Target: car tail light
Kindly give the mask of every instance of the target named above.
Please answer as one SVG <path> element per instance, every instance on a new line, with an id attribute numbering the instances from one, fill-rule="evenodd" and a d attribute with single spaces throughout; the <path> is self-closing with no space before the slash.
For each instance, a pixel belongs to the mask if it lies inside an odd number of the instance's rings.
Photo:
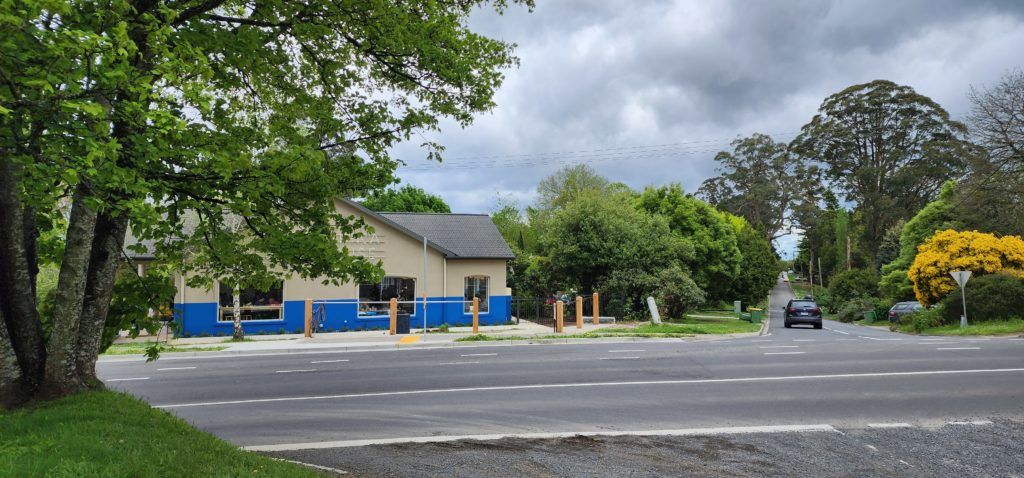
<path id="1" fill-rule="evenodd" d="M 820 315 L 821 313 L 821 309 L 816 307 L 817 308 L 812 309 L 812 311 L 811 312 L 816 315 Z"/>
<path id="2" fill-rule="evenodd" d="M 896 317 L 896 315 L 897 315 L 895 311 L 889 311 L 888 313 L 889 317 Z"/>
<path id="3" fill-rule="evenodd" d="M 789 312 L 796 312 L 796 309 L 794 307 L 790 307 L 786 310 Z"/>

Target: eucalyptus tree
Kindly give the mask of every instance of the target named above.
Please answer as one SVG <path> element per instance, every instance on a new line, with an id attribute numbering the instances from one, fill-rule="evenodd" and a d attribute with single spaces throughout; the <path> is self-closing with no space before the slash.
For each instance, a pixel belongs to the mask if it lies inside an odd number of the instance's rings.
<path id="1" fill-rule="evenodd" d="M 391 146 L 420 130 L 436 129 L 442 116 L 467 125 L 476 113 L 490 109 L 505 68 L 516 65 L 512 45 L 469 31 L 468 16 L 485 1 L 370 2 L 353 0 L 262 1 L 220 0 L 23 0 L 0 3 L 0 313 L 0 403 L 10 406 L 32 398 L 66 395 L 96 385 L 95 364 L 128 229 L 164 263 L 176 264 L 194 286 L 227 277 L 235 283 L 264 287 L 288 274 L 334 282 L 379 274 L 377 266 L 337 246 L 359 232 L 360 220 L 336 213 L 334 198 L 339 195 L 357 197 L 392 182 L 396 161 L 387 154 Z M 60 268 L 52 320 L 44 324 L 36 310 L 35 277 L 44 251 L 53 251 Z M 232 234 L 224 224 L 236 217 L 243 221 L 244 234 Z M 38 241 L 53 229 L 62 240 L 54 248 Z M 440 145 L 426 143 L 427 157 L 437 159 Z M 59 214 L 61 201 L 70 202 L 69 215 Z M 508 7 L 506 0 L 492 2 L 499 12 Z"/>
<path id="2" fill-rule="evenodd" d="M 805 160 L 820 163 L 829 179 L 846 200 L 854 203 L 863 221 L 863 241 L 869 256 L 873 258 L 887 229 L 900 220 L 906 220 L 937 195 L 944 181 L 962 176 L 968 160 L 976 150 L 966 139 L 966 129 L 963 124 L 950 118 L 948 112 L 929 98 L 916 92 L 913 88 L 878 79 L 869 83 L 854 85 L 828 97 L 820 106 L 819 111 L 792 142 L 791 148 Z"/>

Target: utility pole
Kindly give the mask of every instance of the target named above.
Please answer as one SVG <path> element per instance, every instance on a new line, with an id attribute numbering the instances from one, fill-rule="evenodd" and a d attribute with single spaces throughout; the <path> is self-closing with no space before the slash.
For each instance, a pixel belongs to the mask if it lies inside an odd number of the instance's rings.
<path id="1" fill-rule="evenodd" d="M 848 271 L 852 269 L 851 254 L 851 238 L 847 233 L 846 240 L 846 270 Z"/>

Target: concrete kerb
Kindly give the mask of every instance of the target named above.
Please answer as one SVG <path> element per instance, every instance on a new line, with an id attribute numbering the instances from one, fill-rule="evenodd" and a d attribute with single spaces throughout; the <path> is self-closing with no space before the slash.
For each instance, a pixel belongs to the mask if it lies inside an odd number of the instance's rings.
<path id="1" fill-rule="evenodd" d="M 738 334 L 700 335 L 684 338 L 613 337 L 605 338 L 546 338 L 524 339 L 504 339 L 488 341 L 444 342 L 424 342 L 409 344 L 365 345 L 351 345 L 334 347 L 312 348 L 307 347 L 254 350 L 184 352 L 171 352 L 161 354 L 160 359 L 229 357 L 238 356 L 283 355 L 317 354 L 324 353 L 385 351 L 389 350 L 434 349 L 448 349 L 464 347 L 498 347 L 540 345 L 572 345 L 630 343 L 643 342 L 684 342 L 729 340 L 738 338 L 757 337 L 758 333 L 736 333 Z M 99 362 L 128 362 L 145 360 L 145 355 L 131 355 L 100 356 Z"/>

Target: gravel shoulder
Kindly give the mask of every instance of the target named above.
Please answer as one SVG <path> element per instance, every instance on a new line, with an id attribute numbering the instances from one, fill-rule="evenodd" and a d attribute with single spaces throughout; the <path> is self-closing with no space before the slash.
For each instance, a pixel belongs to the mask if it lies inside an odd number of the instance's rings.
<path id="1" fill-rule="evenodd" d="M 704 477 L 723 476 L 754 477 L 825 476 L 848 477 L 872 476 L 895 477 L 1024 477 L 1024 421 L 999 420 L 987 425 L 946 425 L 934 428 L 846 429 L 835 432 L 817 432 L 681 437 L 577 437 L 562 439 L 472 441 L 426 444 L 410 444 L 271 453 L 267 455 L 348 471 L 346 476 L 489 477 L 567 477 L 572 476 L 633 477 L 688 476 Z"/>

